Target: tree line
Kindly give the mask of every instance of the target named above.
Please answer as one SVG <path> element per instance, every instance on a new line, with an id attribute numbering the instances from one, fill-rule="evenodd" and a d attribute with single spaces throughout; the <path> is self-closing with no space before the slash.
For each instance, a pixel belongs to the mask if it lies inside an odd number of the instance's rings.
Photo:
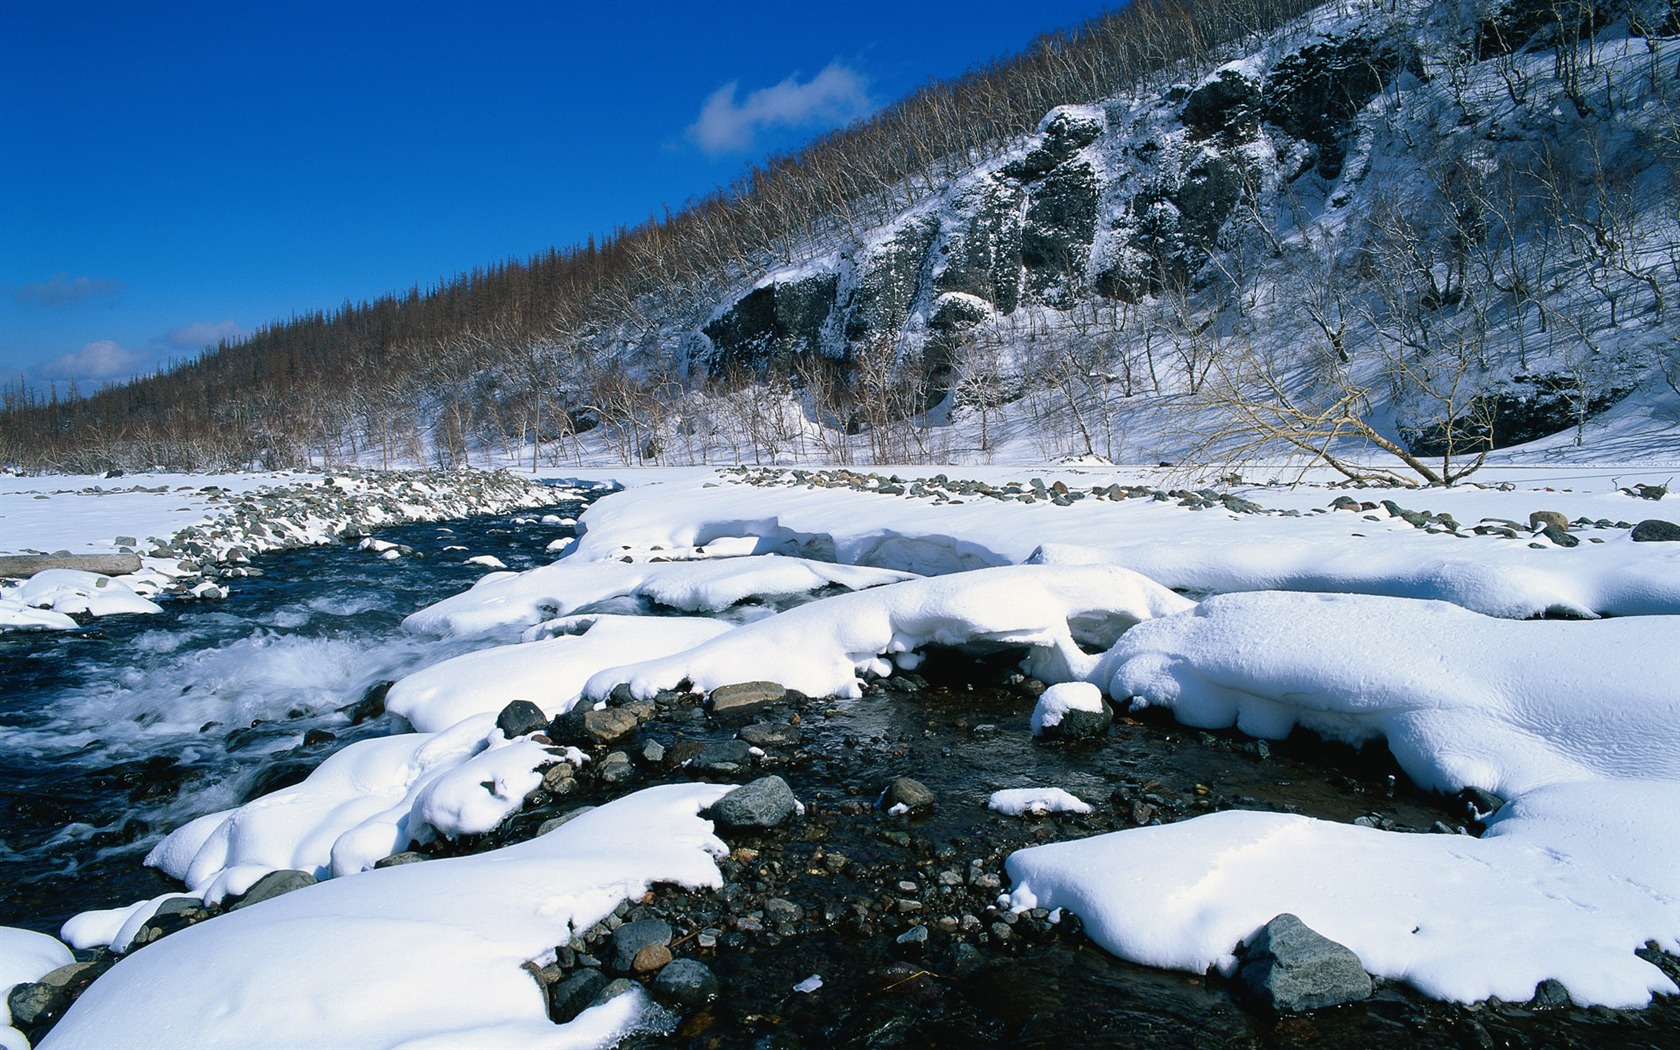
<path id="1" fill-rule="evenodd" d="M 713 381 L 681 374 L 679 348 L 660 344 L 674 321 L 697 325 L 717 303 L 719 291 L 752 280 L 773 265 L 801 258 L 836 236 L 856 235 L 941 190 L 947 179 L 1033 127 L 1049 108 L 1165 81 L 1224 47 L 1254 38 L 1314 6 L 1303 0 L 1136 0 L 1122 9 L 1038 39 L 1022 54 L 925 86 L 871 118 L 769 159 L 685 208 L 570 246 L 473 270 L 438 285 L 278 321 L 152 375 L 83 396 L 60 397 L 13 383 L 0 390 L 0 462 L 15 469 L 80 471 L 157 465 L 186 470 L 274 467 L 348 455 L 394 460 L 425 454 L 464 463 L 488 444 L 551 440 L 612 421 Z"/>

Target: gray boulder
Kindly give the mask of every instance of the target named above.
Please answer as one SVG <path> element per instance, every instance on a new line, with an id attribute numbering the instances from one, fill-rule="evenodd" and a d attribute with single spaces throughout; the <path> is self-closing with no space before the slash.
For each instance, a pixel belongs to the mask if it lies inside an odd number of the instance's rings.
<path id="1" fill-rule="evenodd" d="M 533 702 L 526 700 L 514 700 L 505 706 L 499 714 L 496 724 L 506 738 L 512 739 L 545 729 L 549 721 L 548 716 Z"/>
<path id="2" fill-rule="evenodd" d="M 752 781 L 723 796 L 705 814 L 725 830 L 760 830 L 778 827 L 792 817 L 797 809 L 797 802 L 789 786 L 781 777 L 773 775 Z"/>
<path id="3" fill-rule="evenodd" d="M 1661 519 L 1647 519 L 1639 523 L 1633 528 L 1631 538 L 1637 542 L 1680 542 L 1680 525 Z"/>
<path id="4" fill-rule="evenodd" d="M 227 911 L 234 911 L 315 884 L 318 880 L 311 874 L 300 870 L 286 869 L 272 872 L 262 877 L 236 902 L 227 907 Z"/>
<path id="5" fill-rule="evenodd" d="M 721 686 L 711 692 L 709 697 L 712 714 L 719 719 L 728 720 L 749 718 L 768 707 L 783 700 L 786 696 L 786 690 L 776 682 L 758 681 Z"/>
<path id="6" fill-rule="evenodd" d="M 701 962 L 687 958 L 675 960 L 662 969 L 650 989 L 656 1000 L 684 1010 L 699 1010 L 718 998 L 721 988 L 719 980 L 711 970 Z"/>
<path id="7" fill-rule="evenodd" d="M 901 804 L 911 811 L 926 810 L 933 806 L 935 799 L 934 793 L 920 782 L 908 777 L 900 777 L 889 783 L 883 792 L 880 803 L 883 809 L 890 809 Z"/>
<path id="8" fill-rule="evenodd" d="M 1238 978 L 1251 992 L 1275 1010 L 1285 1012 L 1312 1010 L 1366 998 L 1372 993 L 1372 982 L 1354 951 L 1315 932 L 1290 913 L 1282 913 L 1267 923 L 1241 951 Z"/>
<path id="9" fill-rule="evenodd" d="M 614 931 L 611 940 L 613 969 L 620 973 L 631 973 L 637 956 L 644 949 L 655 945 L 669 947 L 675 933 L 669 923 L 662 919 L 652 918 L 623 924 Z"/>
<path id="10" fill-rule="evenodd" d="M 548 990 L 550 1018 L 558 1024 L 563 1024 L 573 1019 L 592 1004 L 608 983 L 606 976 L 596 969 L 583 968 L 576 971 Z"/>
<path id="11" fill-rule="evenodd" d="M 689 761 L 689 769 L 700 773 L 728 777 L 733 777 L 749 769 L 754 757 L 748 744 L 742 740 L 731 740 L 708 744 Z"/>

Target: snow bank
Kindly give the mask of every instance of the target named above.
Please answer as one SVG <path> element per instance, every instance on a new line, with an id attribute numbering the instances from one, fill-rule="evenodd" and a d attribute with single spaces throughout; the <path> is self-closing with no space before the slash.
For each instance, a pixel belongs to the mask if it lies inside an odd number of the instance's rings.
<path id="1" fill-rule="evenodd" d="M 679 548 L 740 537 L 761 550 L 825 549 L 842 562 L 937 574 L 1026 561 L 1038 549 L 1084 548 L 1083 561 L 1122 565 L 1174 589 L 1212 593 L 1261 590 L 1342 591 L 1448 601 L 1488 615 L 1521 618 L 1555 611 L 1587 616 L 1680 614 L 1680 543 L 1632 543 L 1625 530 L 1591 530 L 1576 548 L 1418 529 L 1380 508 L 1371 514 L 1324 510 L 1341 491 L 1322 488 L 1245 487 L 1232 490 L 1273 512 L 1240 514 L 1221 509 L 1192 510 L 1172 500 L 1098 498 L 1092 491 L 1113 483 L 1170 486 L 1156 471 L 1083 469 L 1039 472 L 1045 480 L 1060 479 L 1086 497 L 1068 506 L 973 497 L 950 503 L 841 487 L 794 486 L 787 472 L 762 471 L 775 484 L 760 486 L 700 475 L 681 477 L 612 495 L 589 507 L 574 558 L 606 559 L 622 549 Z M 1468 527 L 1488 517 L 1526 523 L 1532 510 L 1553 509 L 1573 519 L 1637 520 L 1650 516 L 1651 505 L 1616 492 L 1609 476 L 1579 478 L 1580 493 L 1547 489 L 1359 490 L 1359 499 L 1451 513 Z M 1024 471 L 964 467 L 965 476 L 1021 480 Z"/>
<path id="2" fill-rule="evenodd" d="M 17 984 L 35 981 L 55 969 L 75 961 L 71 951 L 55 938 L 32 931 L 0 926 L 0 1048 L 7 1050 L 27 1048 L 29 1044 L 23 1034 L 11 1026 L 12 1017 L 5 995 Z"/>
<path id="3" fill-rule="evenodd" d="M 727 784 L 653 787 L 586 813 L 550 834 L 491 853 L 389 868 L 309 887 L 183 930 L 125 958 L 89 988 L 42 1043 L 42 1049 L 79 1046 L 174 1047 L 383 1047 L 407 1045 L 594 1046 L 612 1042 L 637 1020 L 646 998 L 609 1004 L 559 1028 L 549 1020 L 540 988 L 521 964 L 570 941 L 574 933 L 606 917 L 621 900 L 640 896 L 656 881 L 697 888 L 722 886 L 715 859 L 727 849 L 697 813 L 731 789 Z"/>
<path id="4" fill-rule="evenodd" d="M 1139 621 L 1188 609 L 1194 603 L 1131 571 L 1111 566 L 1088 568 L 1010 566 L 906 582 L 820 600 L 740 627 L 685 652 L 602 671 L 589 679 L 583 694 L 601 698 L 622 682 L 636 695 L 645 697 L 686 682 L 695 690 L 709 691 L 721 685 L 767 679 L 812 696 L 861 696 L 860 674 L 890 675 L 893 665 L 887 657 L 932 645 L 984 648 L 1025 647 L 1029 673 L 1051 682 L 1086 678 L 1098 661 L 1080 646 L 1102 650 Z"/>
<path id="5" fill-rule="evenodd" d="M 77 622 L 67 614 L 52 611 L 31 608 L 5 595 L 0 593 L 0 629 L 49 630 L 73 630 L 78 626 Z"/>
<path id="6" fill-rule="evenodd" d="M 1432 997 L 1467 1002 L 1491 997 L 1526 1002 L 1542 979 L 1558 979 L 1580 1006 L 1643 1007 L 1654 993 L 1675 993 L 1674 983 L 1633 951 L 1653 939 L 1671 952 L 1680 947 L 1680 842 L 1673 833 L 1671 815 L 1680 804 L 1680 782 L 1564 784 L 1538 790 L 1505 807 L 1486 837 L 1396 833 L 1275 813 L 1221 812 L 1170 825 L 1142 828 L 1021 850 L 1007 860 L 1015 909 L 1064 907 L 1080 916 L 1091 938 L 1111 953 L 1142 964 L 1199 972 L 1213 967 L 1232 972 L 1235 948 L 1277 914 L 1288 911 L 1322 934 L 1353 949 L 1369 973 L 1413 985 Z"/>
<path id="7" fill-rule="evenodd" d="M 520 806 L 524 796 L 540 782 L 539 768 L 556 763 L 557 757 L 530 740 L 506 741 L 494 725 L 494 714 L 467 718 L 444 732 L 407 734 L 354 742 L 329 757 L 302 782 L 258 798 L 234 810 L 203 817 L 170 834 L 149 853 L 147 863 L 184 882 L 192 892 L 213 902 L 270 871 L 296 868 L 324 878 L 358 872 L 407 845 L 410 839 L 483 832 Z"/>
<path id="8" fill-rule="evenodd" d="M 410 615 L 403 623 L 410 631 L 466 636 L 506 633 L 571 613 L 593 603 L 621 597 L 643 598 L 675 609 L 693 612 L 719 612 L 750 597 L 773 598 L 808 593 L 832 585 L 860 589 L 908 579 L 910 574 L 770 555 L 708 558 L 692 561 L 619 561 L 617 557 L 635 558 L 615 547 L 609 560 L 590 561 L 574 556 L 522 573 L 491 573 L 469 589 Z M 650 556 L 673 556 L 668 550 Z"/>
<path id="9" fill-rule="evenodd" d="M 96 617 L 119 614 L 150 614 L 160 612 L 161 608 L 116 579 L 95 573 L 70 569 L 47 569 L 35 574 L 16 587 L 6 590 L 5 597 L 24 606 L 55 611 L 64 614 L 84 614 Z"/>
<path id="10" fill-rule="evenodd" d="M 1169 707 L 1185 723 L 1206 728 L 1235 726 L 1251 735 L 1281 739 L 1297 724 L 1349 744 L 1383 738 L 1409 776 L 1426 788 L 1448 791 L 1472 785 L 1508 796 L 1550 783 L 1603 777 L 1680 779 L 1680 665 L 1680 617 L 1642 617 L 1585 622 L 1500 620 L 1471 613 L 1446 603 L 1354 595 L 1255 593 L 1214 596 L 1187 613 L 1142 624 L 1120 639 L 1091 677 L 1114 697 Z"/>
<path id="11" fill-rule="evenodd" d="M 551 718 L 571 709 L 589 676 L 604 667 L 687 649 L 730 630 L 729 624 L 713 619 L 665 617 L 585 616 L 553 621 L 540 626 L 546 631 L 584 631 L 523 643 L 476 651 L 429 666 L 394 683 L 386 697 L 386 709 L 405 718 L 421 732 L 439 732 L 474 714 L 496 714 L 508 703 L 519 698 L 538 704 Z"/>

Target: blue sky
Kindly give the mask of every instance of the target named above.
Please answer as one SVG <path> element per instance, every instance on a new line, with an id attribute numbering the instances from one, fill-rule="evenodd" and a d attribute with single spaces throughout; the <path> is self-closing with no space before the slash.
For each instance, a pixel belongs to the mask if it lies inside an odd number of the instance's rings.
<path id="1" fill-rule="evenodd" d="M 727 183 L 752 163 L 935 80 L 1020 50 L 1041 33 L 1074 25 L 1116 4 L 1109 0 L 807 0 L 803 2 L 149 3 L 0 0 L 0 383 L 100 382 L 181 358 L 268 321 L 434 283 L 468 269 L 638 222 Z"/>

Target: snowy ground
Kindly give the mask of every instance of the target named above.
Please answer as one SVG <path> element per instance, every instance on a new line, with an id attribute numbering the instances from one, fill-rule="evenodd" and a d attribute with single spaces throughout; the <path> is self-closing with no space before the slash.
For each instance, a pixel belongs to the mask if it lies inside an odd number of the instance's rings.
<path id="1" fill-rule="evenodd" d="M 1194 487 L 1156 470 L 1067 466 L 1044 470 L 944 468 L 857 477 L 680 470 L 610 475 L 630 488 L 591 507 L 580 539 L 556 564 L 521 575 L 492 573 L 475 588 L 410 617 L 418 634 L 478 638 L 484 647 L 405 678 L 390 696 L 417 732 L 347 745 L 301 784 L 190 823 L 161 843 L 151 861 L 206 902 L 242 892 L 272 870 L 302 868 L 331 881 L 187 930 L 120 963 L 81 999 L 44 1045 L 242 1043 L 262 1022 L 275 985 L 274 956 L 356 960 L 346 968 L 288 968 L 284 994 L 328 1003 L 285 1041 L 348 1045 L 531 1044 L 554 1036 L 590 1046 L 652 1009 L 641 999 L 556 1031 L 541 1016 L 539 994 L 519 968 L 653 881 L 710 885 L 712 840 L 697 794 L 641 792 L 534 842 L 470 860 L 367 871 L 413 839 L 478 833 L 503 819 L 563 756 L 494 725 L 509 699 L 530 699 L 551 717 L 628 686 L 631 696 L 768 679 L 814 694 L 857 696 L 860 679 L 915 667 L 928 646 L 1020 650 L 1035 677 L 1174 711 L 1183 721 L 1277 738 L 1299 725 L 1336 740 L 1384 742 L 1419 785 L 1449 793 L 1470 786 L 1509 797 L 1484 837 L 1408 835 L 1273 814 L 1230 812 L 1020 851 L 1010 862 L 1013 906 L 1071 909 L 1106 950 L 1153 966 L 1232 969 L 1236 948 L 1277 913 L 1290 912 L 1357 953 L 1367 970 L 1448 1000 L 1526 999 L 1542 979 L 1559 980 L 1579 1005 L 1637 1006 L 1676 987 L 1635 948 L 1680 949 L 1680 848 L 1668 820 L 1680 795 L 1680 702 L 1669 688 L 1680 668 L 1680 542 L 1634 542 L 1629 526 L 1647 519 L 1680 520 L 1680 496 L 1650 501 L 1619 489 L 1667 481 L 1668 472 L 1506 467 L 1451 492 L 1220 483 L 1209 498 L 1149 494 Z M 50 501 L 57 527 L 0 540 L 5 548 L 110 549 L 115 535 L 156 530 L 186 500 L 170 491 L 123 493 L 121 506 L 65 483 L 40 502 L 27 479 L 4 479 L 0 522 L 38 522 Z M 428 946 L 475 945 L 417 995 L 452 1005 L 433 1020 L 373 973 L 421 970 L 410 959 L 419 933 Z M 74 946 L 126 945 L 163 899 L 78 916 L 63 931 Z M 1063 809 L 1081 801 L 1048 784 L 994 801 L 1000 813 Z M 650 600 L 685 616 L 570 615 L 579 605 Z M 35 974 L 40 945 L 0 940 L 5 973 Z M 1572 547 L 1528 528 L 1532 512 L 1555 512 L 1571 522 Z M 156 1007 L 159 981 L 191 995 Z M 748 615 L 733 603 L 762 594 L 769 602 Z M 802 593 L 821 599 L 774 613 Z M 1331 510 L 1339 496 L 1371 506 Z"/>

